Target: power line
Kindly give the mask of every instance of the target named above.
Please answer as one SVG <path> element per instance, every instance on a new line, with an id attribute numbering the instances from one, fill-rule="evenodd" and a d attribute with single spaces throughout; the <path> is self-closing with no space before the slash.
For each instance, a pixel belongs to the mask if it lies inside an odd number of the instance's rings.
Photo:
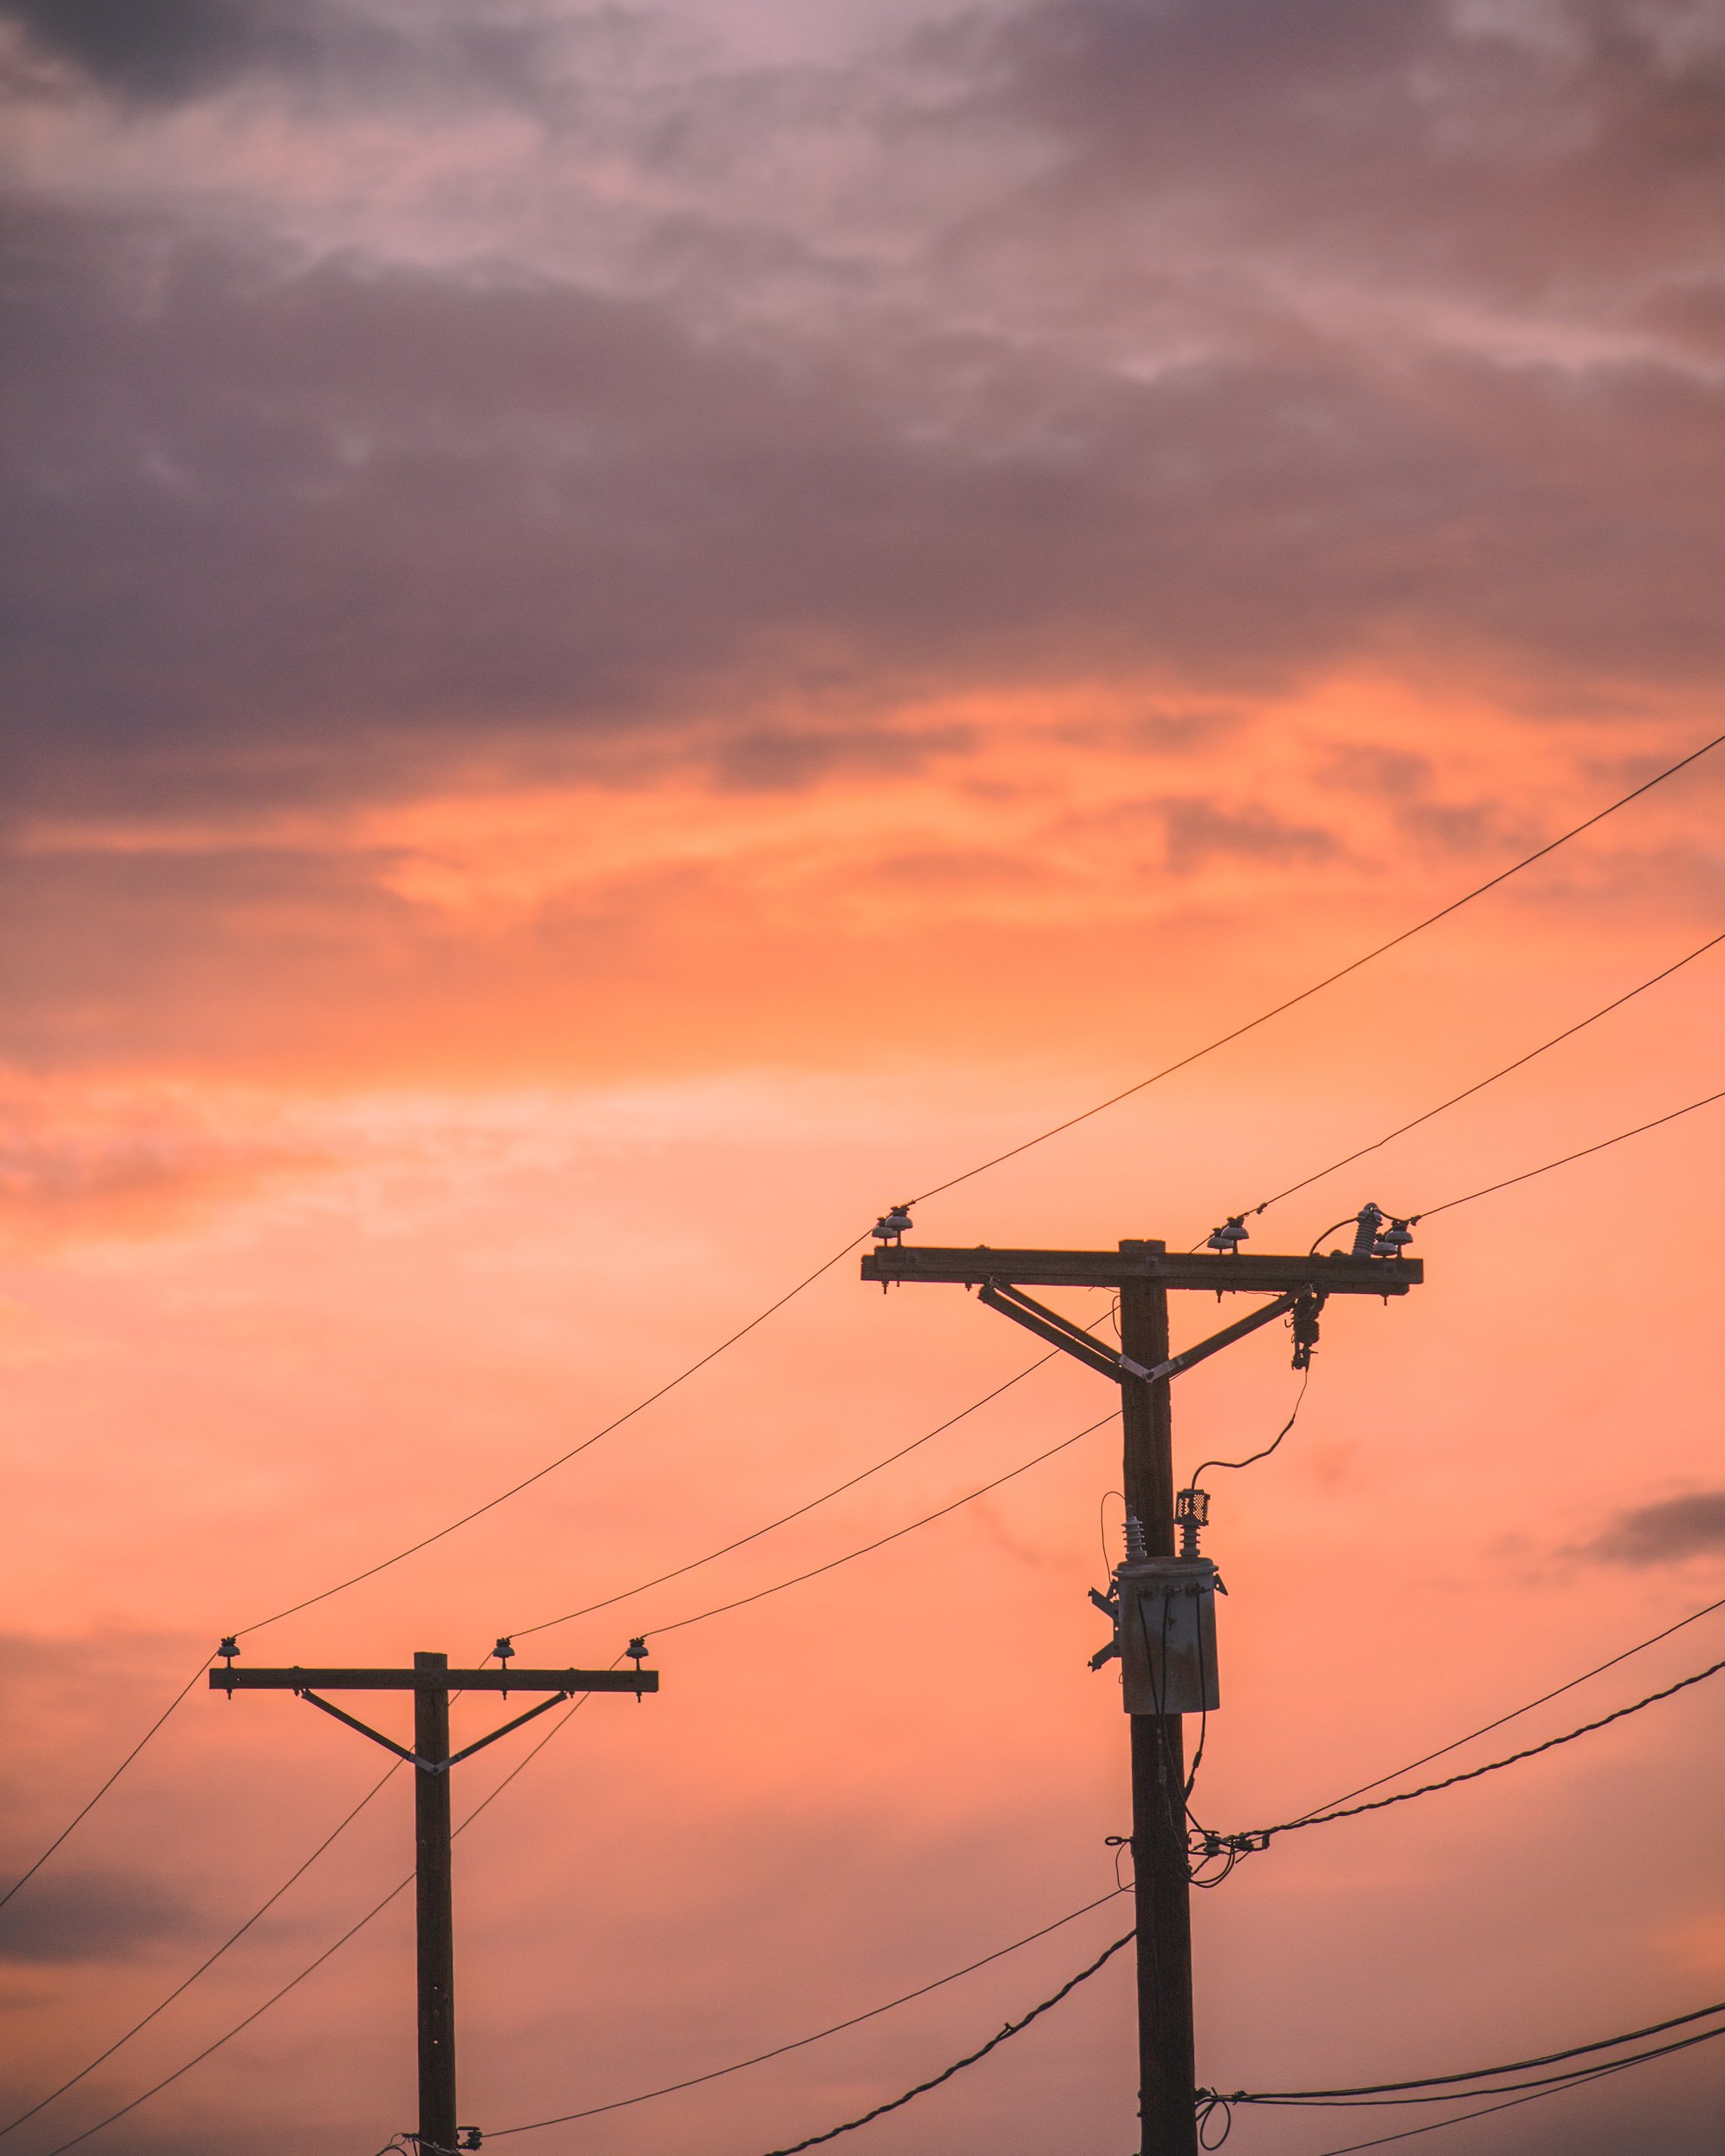
<path id="1" fill-rule="evenodd" d="M 1069 1437 L 942 1507 L 840 1557 L 763 1589 L 680 1620 L 647 1629 L 641 1637 L 654 1639 L 746 1606 L 825 1574 L 898 1540 L 944 1517 L 1063 1452 L 1119 1418 L 1118 1408 Z"/>
<path id="2" fill-rule="evenodd" d="M 1535 2089 L 1532 2094 L 1518 2095 L 1473 2110 L 1321 2153 L 1323 2156 L 1357 2156 L 1358 2152 L 1381 2147 L 1533 2102 L 1574 2087 L 1587 2085 L 1650 2060 L 1688 2049 L 1725 2032 L 1719 2029 L 1622 2061 L 1604 2062 L 1578 2074 Z M 1209 2146 L 1220 2147 L 1219 2142 Z"/>
<path id="3" fill-rule="evenodd" d="M 1553 2053 L 1492 2066 L 1386 2083 L 1304 2090 L 1231 2091 L 1222 2100 L 1231 2104 L 1258 2103 L 1270 2104 L 1326 2103 L 1480 2081 L 1562 2063 L 1591 2054 L 1613 2049 L 1724 2014 L 1725 2000 L 1656 2023 Z M 1205 2095 L 1219 2095 L 1221 2092 L 1204 2091 Z"/>
<path id="4" fill-rule="evenodd" d="M 45 1865 L 160 1730 L 211 1665 L 206 1656 L 160 1715 L 60 1833 L 0 1898 L 0 1908 L 3 1908 L 29 1879 Z"/>
<path id="5" fill-rule="evenodd" d="M 1459 1748 L 1552 1701 L 1725 1607 L 1724 1597 L 1688 1615 L 1643 1641 L 1491 1722 L 1421 1756 L 1317 1806 L 1305 1817 L 1327 1813 Z"/>
<path id="6" fill-rule="evenodd" d="M 696 1559 L 553 1619 L 517 1629 L 507 1637 L 519 1639 L 604 1610 L 707 1565 L 806 1515 L 884 1470 L 991 1402 L 1058 1356 L 1059 1350 L 1051 1350 L 922 1435 L 802 1505 Z"/>
<path id="7" fill-rule="evenodd" d="M 1411 1221 L 1428 1218 L 1535 1178 L 1620 1144 L 1725 1099 L 1725 1090 L 1720 1090 L 1607 1139 L 1532 1169 L 1406 1217 Z"/>
<path id="8" fill-rule="evenodd" d="M 275 1891 L 209 1956 L 142 2017 L 81 2069 L 0 2128 L 2 2138 L 67 2093 L 112 2056 L 167 2008 L 211 1968 L 273 1907 L 372 1801 L 396 1771 L 396 1761 Z"/>
<path id="9" fill-rule="evenodd" d="M 1382 944 L 1188 1055 L 1026 1141 L 920 1193 L 915 1203 L 955 1188 L 1185 1068 L 1321 992 L 1477 898 L 1641 797 L 1725 742 L 1722 733 L 1543 846 Z M 495 1496 L 386 1558 L 238 1630 L 234 1637 L 245 1637 L 324 1602 L 432 1546 L 525 1491 L 653 1405 L 764 1323 L 867 1239 L 859 1235 L 702 1356 L 589 1437 Z M 207 1665 L 203 1664 L 150 1730 L 57 1838 L 0 1898 L 0 1907 L 51 1856 L 164 1723 Z M 1510 1186 L 1504 1182 L 1431 1209 L 1424 1218 Z M 1520 1181 L 1585 1155 L 1578 1153 L 1509 1182 Z M 1658 1120 L 1669 1120 L 1722 1097 L 1714 1094 Z M 1658 1126 L 1656 1122 L 1622 1134 L 1609 1145 Z"/>
<path id="10" fill-rule="evenodd" d="M 513 2127 L 486 2129 L 487 2140 L 582 2120 L 635 2106 L 721 2079 L 825 2040 L 922 1997 L 1050 1935 L 1056 1931 L 1115 1899 L 1129 1889 L 1117 1888 L 1049 1924 L 958 1970 L 901 1996 L 815 2033 L 719 2068 L 631 2096 L 556 2117 Z"/>
<path id="11" fill-rule="evenodd" d="M 411 1872 L 389 1891 L 370 1909 L 305 1967 L 240 2020 L 189 2059 L 134 2098 L 49 2151 L 47 2156 L 61 2156 L 142 2106 L 212 2055 L 304 1982 L 415 1883 Z M 585 1704 L 591 1695 L 581 1695 L 569 1708 L 464 1819 L 454 1831 L 458 1836 L 474 1822 Z"/>
<path id="12" fill-rule="evenodd" d="M 1373 950 L 1233 1030 L 1078 1114 L 925 1192 L 912 1202 L 921 1202 L 970 1179 L 1176 1073 L 1311 997 L 1472 902 L 1656 787 L 1725 742 L 1722 733 L 1550 842 Z M 446 1539 L 533 1486 L 657 1401 L 762 1324 L 868 1239 L 859 1235 L 715 1347 L 609 1423 L 519 1481 L 437 1530 L 326 1589 L 239 1629 L 234 1637 L 245 1637 L 341 1594 Z"/>
<path id="13" fill-rule="evenodd" d="M 894 1532 L 858 1549 L 846 1553 L 820 1566 L 752 1594 L 661 1627 L 656 1628 L 644 1637 L 657 1637 L 658 1633 L 678 1630 L 705 1621 L 713 1617 L 727 1613 L 730 1610 L 768 1597 L 796 1584 L 802 1584 L 806 1581 L 838 1568 L 920 1529 L 960 1508 L 964 1505 L 1015 1479 L 1046 1460 L 1068 1449 L 1116 1417 L 1118 1409 L 1077 1433 L 977 1489 L 970 1491 L 952 1502 L 925 1516 Z M 376 1916 L 408 1885 L 411 1884 L 410 1878 L 395 1888 L 360 1920 L 359 1924 L 337 1941 L 334 1945 L 315 1961 L 269 2000 L 265 2001 L 263 2005 L 229 2031 L 205 2051 L 160 2082 L 155 2087 L 134 2100 L 133 2104 L 124 2107 L 100 2123 L 104 2126 L 124 2115 L 126 2112 L 166 2087 L 216 2049 L 237 2035 L 262 2012 L 300 1983 L 343 1944 Z M 514 1777 L 525 1768 L 557 1732 L 568 1718 L 566 1715 L 559 1719 L 546 1736 L 527 1752 L 518 1764 L 474 1810 L 455 1832 L 459 1833 L 464 1831 L 466 1826 L 496 1798 Z M 302 1872 L 330 1843 L 326 1841 L 301 1868 Z M 261 1909 L 239 1929 L 242 1932 L 264 1912 Z M 162 2002 L 160 2005 L 165 2006 L 171 2002 L 172 1997 L 179 1996 L 178 1990 Z M 202 1973 L 201 1970 L 186 1980 L 186 1984 L 195 1980 L 196 1975 Z M 211 1957 L 211 1961 L 219 1957 L 220 1951 L 225 1951 L 225 1947 Z M 572 1713 L 583 1702 L 578 1701 L 569 1711 Z M 279 1898 L 279 1893 L 287 1891 L 284 1885 L 271 1900 Z M 161 2008 L 158 2006 L 146 2020 L 154 2017 L 153 2013 L 160 2011 Z M 61 2146 L 68 2149 L 75 2144 L 69 2141 Z M 117 2044 L 110 2048 L 110 2053 L 104 2053 L 104 2057 L 111 2055 L 111 2050 L 120 2048 Z M 60 2150 L 51 2151 L 51 2156 L 60 2156 Z M 98 2060 L 91 2062 L 91 2067 L 101 2062 Z M 539 1630 L 547 1629 L 547 1625 L 532 1629 Z M 567 1620 L 551 1620 L 548 1624 L 560 1622 Z M 182 1990 L 187 1986 L 183 1983 L 179 1989 Z M 91 2070 L 88 2066 L 82 2072 L 86 2073 Z M 336 1838 L 332 1834 L 328 1839 L 331 1841 Z M 82 2073 L 74 2079 L 83 2078 Z M 44 2103 L 53 2099 L 43 2099 Z M 297 1872 L 294 1876 L 296 1879 L 300 1874 Z M 100 2129 L 93 2127 L 90 2133 Z M 265 1903 L 265 1909 L 271 1904 Z M 127 2039 L 121 2038 L 121 2043 Z M 87 2138 L 80 2135 L 79 2139 Z M 287 1884 L 291 1885 L 291 1879 Z"/>
<path id="14" fill-rule="evenodd" d="M 670 1393 L 756 1329 L 842 1261 L 868 1238 L 866 1235 L 855 1238 L 716 1345 L 604 1426 L 521 1480 L 430 1534 L 342 1581 L 252 1624 L 238 1628 L 232 1637 L 242 1637 L 324 1602 L 433 1545 L 504 1504 L 565 1465 Z"/>
<path id="15" fill-rule="evenodd" d="M 1492 1086 L 1584 1030 L 1669 977 L 1725 941 L 1723 931 L 1683 957 L 1494 1071 L 1370 1142 L 1303 1178 L 1247 1210 L 1243 1218 L 1257 1217 L 1273 1205 L 1380 1149 Z"/>
<path id="16" fill-rule="evenodd" d="M 1295 1820 L 1241 1835 L 1209 1835 L 1206 1839 L 1218 1843 L 1217 1854 L 1225 1846 L 1265 1849 L 1272 1837 L 1312 1826 L 1359 1816 L 1465 1783 L 1577 1741 L 1666 1700 L 1725 1670 L 1723 1660 L 1601 1718 L 1519 1752 L 1420 1787 L 1344 1807 L 1310 1813 Z"/>
<path id="17" fill-rule="evenodd" d="M 1462 908 L 1655 788 L 1725 742 L 1723 734 L 1709 741 L 1550 842 L 1363 955 L 1210 1043 L 1026 1141 L 918 1194 L 916 1204 L 957 1186 L 1140 1092 L 1274 1019 Z M 426 1537 L 344 1580 L 239 1630 L 234 1637 L 244 1637 L 340 1594 L 445 1539 L 535 1485 L 652 1405 L 768 1320 L 867 1239 L 859 1235 L 712 1349 L 600 1429 L 520 1480 Z"/>
<path id="18" fill-rule="evenodd" d="M 919 1203 L 954 1188 L 1102 1113 L 1265 1024 L 1389 952 L 1540 860 L 1673 776 L 1725 742 L 1722 733 L 1576 826 L 1405 930 L 1245 1023 L 1107 1098 L 969 1170 L 922 1192 L 912 1203 Z"/>
<path id="19" fill-rule="evenodd" d="M 411 1882 L 410 1878 L 402 1881 L 387 1895 L 310 1964 L 240 2022 L 232 2027 L 213 2043 L 131 2102 L 97 2123 L 95 2127 L 86 2130 L 85 2133 L 75 2138 L 79 2140 L 86 2139 L 106 2126 L 114 2122 L 131 2110 L 135 2108 L 173 2082 L 243 2031 L 271 2006 L 302 1983 L 343 1946 L 382 1912 Z M 1564 1685 L 1500 1718 L 1496 1722 L 1470 1734 L 1469 1737 L 1456 1740 L 1453 1745 L 1441 1748 L 1439 1751 L 1427 1755 L 1422 1759 L 1412 1762 L 1410 1766 L 1395 1770 L 1397 1774 L 1405 1773 L 1451 1749 L 1511 1720 L 1553 1698 L 1609 1669 L 1635 1654 L 1643 1651 L 1679 1630 L 1722 1608 L 1725 1608 L 1725 1597 L 1721 1600 L 1704 1606 L 1663 1630 L 1624 1650 L 1619 1655 L 1573 1679 Z M 456 1830 L 457 1833 L 465 1832 L 476 1818 L 501 1795 L 503 1792 L 532 1762 L 560 1731 L 572 1715 L 579 1710 L 585 1702 L 584 1698 L 576 1700 L 564 1715 L 557 1718 L 551 1729 L 533 1745 L 467 1817 Z M 504 2132 L 522 2132 L 537 2129 L 538 2126 L 569 2122 L 576 2119 L 596 2114 L 577 2113 L 562 2119 L 536 2122 L 521 2127 L 499 2130 Z M 1287 1826 L 1271 1831 L 1279 1832 L 1290 1831 L 1293 1826 L 1308 1823 L 1316 1823 L 1319 1817 L 1346 1816 L 1341 1813 L 1325 1813 L 1322 1814 L 1309 1814 L 1306 1819 L 1288 1823 Z M 652 2095 L 673 2093 L 673 2089 L 691 2085 L 680 2083 L 661 2091 L 647 2092 L 645 2095 L 624 2100 L 626 2105 L 646 2100 Z M 707 1617 L 723 1613 L 723 1610 L 714 1610 L 703 1613 L 699 1617 L 680 1621 L 684 1625 L 702 1621 Z M 1021 1467 L 1013 1471 L 1013 1474 L 1024 1473 L 1029 1467 L 1040 1463 L 1039 1460 L 1051 1455 L 1046 1454 L 1038 1456 L 1038 1460 L 1027 1462 Z M 931 1515 L 912 1526 L 926 1525 L 931 1519 L 944 1516 L 944 1512 L 957 1509 L 955 1506 L 944 1508 L 943 1512 Z M 735 2067 L 721 2069 L 722 2074 L 740 2070 L 742 2067 L 758 2062 L 755 2060 L 739 2062 Z M 69 2140 L 50 2153 L 50 2156 L 62 2156 L 62 2152 L 75 2145 Z M 1090 1434 L 1087 1431 L 1079 1433 L 1076 1437 L 1065 1441 L 1065 1445 L 1054 1448 L 1056 1452 L 1077 1441 L 1079 1437 Z M 1088 1912 L 1089 1909 L 1101 1904 L 1090 1904 L 1084 1909 L 1072 1913 L 1074 1918 Z M 890 2006 L 905 2002 L 901 2000 L 889 2002 L 889 2006 L 872 2010 L 876 2013 L 888 2011 Z M 953 1978 L 941 1979 L 941 1983 L 954 1980 L 957 1976 L 970 1973 L 968 1970 L 955 1971 Z M 1029 1944 L 1030 1940 L 1045 1935 L 1040 1932 L 1030 1935 L 1019 1944 Z M 620 2107 L 621 2106 L 596 2107 L 596 2111 Z M 761 2055 L 761 2060 L 779 2055 L 775 2052 Z M 835 1560 L 835 1564 L 841 1564 L 851 1560 L 847 1558 Z M 816 2038 L 800 2040 L 803 2043 L 813 2042 Z M 793 1581 L 781 1583 L 782 1587 L 798 1583 Z M 1602 1723 L 1589 1725 L 1589 1728 L 1605 1726 Z M 866 1553 L 862 1551 L 851 1553 L 853 1557 Z M 775 1588 L 764 1591 L 768 1593 L 781 1591 Z M 1619 1711 L 1624 1713 L 1636 1711 L 1633 1708 Z M 1379 1778 L 1380 1780 L 1395 1778 L 1391 1775 Z M 899 1531 L 900 1534 L 912 1531 L 909 1528 Z M 1685 1683 L 1699 1681 L 1698 1679 L 1686 1679 Z M 1653 1695 L 1656 1699 L 1668 1695 L 1660 1694 Z M 717 2076 L 696 2077 L 696 2081 Z M 1363 1786 L 1369 1788 L 1378 1785 L 1370 1783 Z M 1010 1949 L 1000 1950 L 1003 1953 L 1016 1950 Z M 800 2047 L 794 2045 L 781 2048 L 794 2048 Z M 742 1604 L 723 1605 L 726 1609 Z M 846 2023 L 836 2025 L 840 2028 L 852 2024 Z M 969 1500 L 962 1499 L 957 1502 L 961 1504 Z M 878 1544 L 867 1545 L 871 1548 L 881 1545 Z M 979 1963 L 970 1966 L 977 1967 L 983 1965 Z M 872 2017 L 865 2016 L 855 2018 L 865 2019 Z M 1074 1919 L 1067 1918 L 1059 1921 L 1062 1923 Z M 1425 1793 L 1422 1792 L 1414 1792 L 1409 1794 Z M 1517 1754 L 1518 1758 L 1532 1754 Z M 1702 1672 L 1703 1676 L 1714 1672 Z M 920 1995 L 906 1995 L 907 1998 Z M 1045 1929 L 1050 1930 L 1059 1927 L 1051 1926 Z M 821 1570 L 833 1569 L 830 1565 Z M 1619 1717 L 1606 1717 L 1607 1721 Z M 1434 1787 L 1443 1787 L 1448 1785 L 1440 1784 Z M 971 1493 L 973 1496 L 983 1493 Z M 931 1986 L 925 1989 L 933 1989 L 938 1986 Z M 1510 1762 L 1499 1762 L 1495 1764 L 1506 1764 Z M 1104 1901 L 1113 1897 L 1104 1897 Z M 1576 1731 L 1575 1735 L 1585 1734 Z M 824 2033 L 836 2033 L 836 2030 Z M 1644 1701 L 1642 1704 L 1650 1703 Z"/>
<path id="20" fill-rule="evenodd" d="M 1114 1956 L 1136 1939 L 1134 1930 L 1107 1947 L 1097 1959 L 1014 2022 L 1010 2022 L 978 2049 L 957 2061 L 938 2074 L 853 2120 L 772 2153 L 770 2156 L 801 2156 L 800 2153 L 853 2131 L 931 2091 L 990 2054 L 1062 2001 L 1080 1984 L 1094 1976 Z"/>

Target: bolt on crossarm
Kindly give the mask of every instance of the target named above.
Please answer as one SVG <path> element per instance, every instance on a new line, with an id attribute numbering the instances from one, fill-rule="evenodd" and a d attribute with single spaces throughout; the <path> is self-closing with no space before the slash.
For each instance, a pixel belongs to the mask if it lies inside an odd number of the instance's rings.
<path id="1" fill-rule="evenodd" d="M 658 1673 L 641 1668 L 644 1643 L 631 1642 L 632 1670 L 510 1669 L 511 1643 L 501 1639 L 494 1651 L 502 1667 L 450 1669 L 444 1653 L 416 1652 L 412 1669 L 235 1669 L 236 1641 L 230 1637 L 220 1646 L 225 1666 L 209 1671 L 210 1687 L 232 1697 L 235 1690 L 289 1690 L 393 1754 L 415 1769 L 419 2127 L 415 2140 L 420 2156 L 445 2156 L 480 2146 L 480 2129 L 457 2125 L 450 1774 L 455 1766 L 576 1694 L 624 1691 L 639 1697 L 659 1689 Z M 456 1752 L 449 1750 L 449 1702 L 452 1692 L 546 1694 L 550 1695 Z M 414 1741 L 410 1750 L 320 1695 L 333 1691 L 409 1691 L 414 1696 Z"/>
<path id="2" fill-rule="evenodd" d="M 1171 1382 L 1185 1370 L 1284 1315 L 1291 1321 L 1296 1368 L 1308 1366 L 1323 1303 L 1331 1295 L 1402 1296 L 1423 1279 L 1422 1265 L 1375 1225 L 1385 1217 L 1368 1206 L 1350 1253 L 1243 1256 L 1244 1221 L 1230 1220 L 1200 1252 L 1172 1253 L 1158 1240 L 1123 1240 L 1114 1251 L 905 1246 L 909 1209 L 897 1206 L 874 1231 L 880 1247 L 862 1258 L 862 1278 L 884 1285 L 942 1282 L 978 1290 L 980 1301 L 1121 1385 L 1128 1548 L 1107 1597 L 1092 1597 L 1115 1621 L 1115 1639 L 1093 1660 L 1093 1668 L 1120 1654 L 1130 1740 L 1142 2156 L 1197 2156 L 1188 1848 L 1182 1716 L 1218 1704 L 1214 1654 L 1214 1565 L 1196 1552 L 1203 1493 L 1182 1492 L 1183 1551 L 1176 1552 L 1176 1503 L 1172 1452 Z M 1270 1301 L 1178 1355 L 1171 1352 L 1168 1294 L 1173 1290 L 1268 1295 Z M 1074 1286 L 1108 1288 L 1119 1295 L 1119 1353 L 1026 1290 Z"/>

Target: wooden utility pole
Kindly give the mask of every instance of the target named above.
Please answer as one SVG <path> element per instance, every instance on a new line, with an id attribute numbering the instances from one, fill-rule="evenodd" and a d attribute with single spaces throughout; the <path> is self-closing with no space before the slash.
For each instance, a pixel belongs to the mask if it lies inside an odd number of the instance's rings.
<path id="1" fill-rule="evenodd" d="M 1424 1277 L 1421 1263 L 1400 1255 L 1406 1229 L 1369 1206 L 1359 1216 L 1351 1254 L 1244 1257 L 1244 1224 L 1233 1219 L 1199 1253 L 1169 1253 L 1160 1241 L 1124 1240 L 1114 1251 L 905 1247 L 898 1238 L 911 1224 L 902 1205 L 876 1228 L 882 1246 L 862 1259 L 862 1277 L 888 1285 L 919 1280 L 978 1288 L 982 1302 L 1121 1384 L 1124 1441 L 1124 1491 L 1128 1518 L 1141 1532 L 1144 1559 L 1175 1558 L 1175 1512 L 1170 1389 L 1173 1376 L 1282 1315 L 1293 1320 L 1296 1368 L 1304 1368 L 1317 1336 L 1318 1310 L 1330 1295 L 1402 1296 Z M 1198 2152 L 1189 1901 L 1190 1880 L 1182 1722 L 1179 1712 L 1129 1712 L 1142 2156 L 1195 2156 Z M 1270 1295 L 1272 1300 L 1179 1355 L 1171 1355 L 1168 1297 L 1171 1290 Z M 1108 1287 L 1119 1295 L 1120 1352 L 1025 1292 L 1026 1285 Z"/>
<path id="2" fill-rule="evenodd" d="M 632 1643 L 633 1670 L 450 1669 L 443 1653 L 416 1652 L 410 1669 L 235 1669 L 236 1643 L 230 1637 L 221 1646 L 227 1665 L 210 1671 L 210 1686 L 232 1696 L 235 1689 L 290 1690 L 410 1764 L 415 1771 L 416 1923 L 418 1995 L 419 2156 L 455 2156 L 456 2150 L 480 2146 L 476 2130 L 459 2128 L 456 2097 L 450 1774 L 453 1767 L 579 1692 L 628 1692 L 638 1696 L 658 1690 L 658 1673 L 640 1668 L 641 1642 Z M 449 1702 L 451 1692 L 546 1693 L 552 1695 L 454 1754 L 449 1749 Z M 324 1691 L 403 1691 L 414 1694 L 414 1745 L 410 1750 L 318 1695 Z M 511 1651 L 506 1639 L 497 1649 L 506 1659 Z"/>

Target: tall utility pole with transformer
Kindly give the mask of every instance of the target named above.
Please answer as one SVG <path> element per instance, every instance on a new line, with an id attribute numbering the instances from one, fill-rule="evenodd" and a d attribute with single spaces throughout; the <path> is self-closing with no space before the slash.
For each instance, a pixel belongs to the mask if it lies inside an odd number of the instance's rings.
<path id="1" fill-rule="evenodd" d="M 1114 1622 L 1114 1637 L 1092 1666 L 1120 1655 L 1130 1741 L 1142 2156 L 1195 2156 L 1198 2152 L 1189 1900 L 1191 1876 L 1182 1715 L 1219 1707 L 1214 1619 L 1215 1565 L 1198 1548 L 1208 1500 L 1200 1489 L 1174 1490 L 1170 1386 L 1174 1376 L 1280 1316 L 1290 1321 L 1296 1369 L 1308 1367 L 1323 1304 L 1331 1295 L 1402 1297 L 1424 1278 L 1421 1262 L 1404 1256 L 1408 1228 L 1369 1204 L 1355 1219 L 1352 1249 L 1323 1255 L 1245 1255 L 1244 1218 L 1232 1217 L 1196 1252 L 1171 1253 L 1160 1240 L 1122 1240 L 1114 1251 L 907 1247 L 901 1239 L 912 1225 L 907 1205 L 896 1206 L 876 1225 L 877 1249 L 862 1258 L 862 1278 L 888 1286 L 914 1282 L 958 1284 L 977 1290 L 983 1303 L 1121 1386 L 1127 1548 L 1107 1596 L 1093 1597 Z M 1266 1295 L 1271 1300 L 1179 1354 L 1171 1353 L 1168 1296 L 1174 1290 Z M 1119 1297 L 1120 1351 L 1025 1291 L 1029 1288 L 1106 1287 Z"/>

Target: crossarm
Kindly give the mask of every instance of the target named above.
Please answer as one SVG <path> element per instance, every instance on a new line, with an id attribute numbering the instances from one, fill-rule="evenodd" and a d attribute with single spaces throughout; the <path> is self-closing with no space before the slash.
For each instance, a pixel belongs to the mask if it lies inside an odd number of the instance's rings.
<path id="1" fill-rule="evenodd" d="M 648 1693 L 658 1690 L 659 1673 L 652 1670 L 514 1669 L 274 1669 L 225 1667 L 209 1670 L 210 1689 L 231 1693 L 237 1689 L 407 1691 L 546 1691 L 566 1695 L 580 1692 Z"/>

